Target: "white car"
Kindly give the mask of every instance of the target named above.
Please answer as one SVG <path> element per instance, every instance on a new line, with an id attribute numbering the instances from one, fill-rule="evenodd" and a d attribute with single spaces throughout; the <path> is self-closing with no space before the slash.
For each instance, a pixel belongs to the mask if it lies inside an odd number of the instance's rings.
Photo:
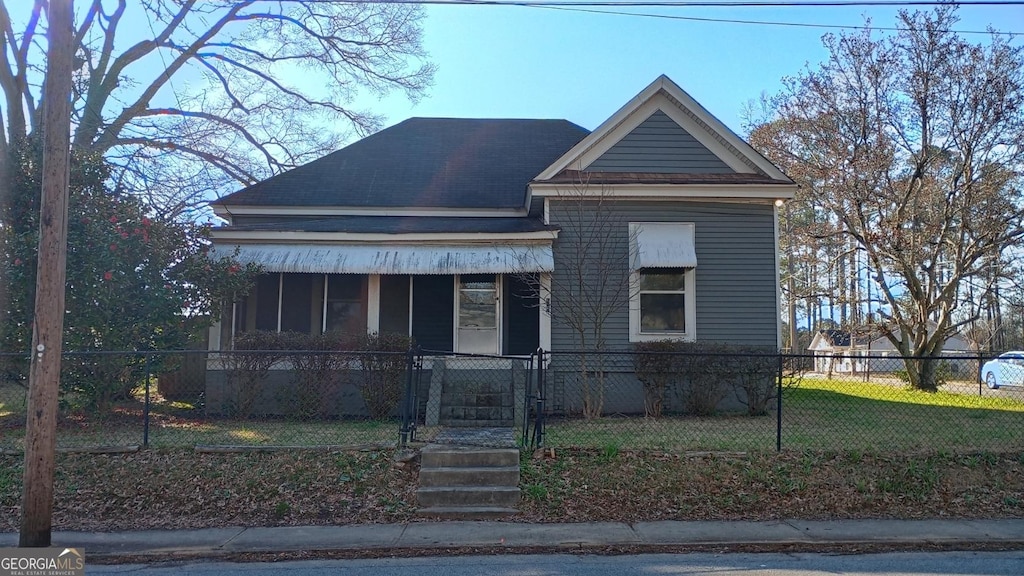
<path id="1" fill-rule="evenodd" d="M 986 363 L 982 366 L 981 377 L 988 387 L 994 389 L 1004 385 L 1024 385 L 1024 351 L 1009 351 Z"/>

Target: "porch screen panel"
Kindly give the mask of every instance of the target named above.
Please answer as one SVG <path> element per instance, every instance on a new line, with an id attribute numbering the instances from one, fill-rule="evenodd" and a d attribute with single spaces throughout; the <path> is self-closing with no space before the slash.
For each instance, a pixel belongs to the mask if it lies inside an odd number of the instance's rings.
<path id="1" fill-rule="evenodd" d="M 237 333 L 247 332 L 247 325 L 246 321 L 248 313 L 248 299 L 242 299 L 234 303 L 231 311 L 232 315 L 232 329 Z"/>
<path id="2" fill-rule="evenodd" d="M 292 331 L 306 333 L 311 333 L 312 291 L 313 293 L 312 283 L 314 278 L 322 281 L 322 275 L 304 274 L 284 274 L 282 285 L 281 312 L 281 331 Z"/>
<path id="3" fill-rule="evenodd" d="M 326 327 L 328 332 L 335 331 L 347 334 L 362 334 L 366 332 L 366 276 L 349 274 L 329 274 L 327 280 L 327 302 Z"/>
<path id="4" fill-rule="evenodd" d="M 418 345 L 424 349 L 449 352 L 453 350 L 455 301 L 454 275 L 425 275 L 413 277 L 412 335 Z"/>
<path id="5" fill-rule="evenodd" d="M 502 308 L 505 329 L 504 340 L 504 354 L 527 355 L 535 352 L 539 345 L 540 317 L 539 300 L 535 289 L 530 286 L 525 280 L 515 276 L 504 276 L 504 300 Z"/>
<path id="6" fill-rule="evenodd" d="M 410 281 L 408 275 L 382 275 L 380 279 L 380 307 L 379 328 L 382 333 L 395 333 L 409 335 L 409 293 Z"/>
<path id="7" fill-rule="evenodd" d="M 255 330 L 263 330 L 276 331 L 278 326 L 279 280 L 279 274 L 262 274 L 257 277 L 256 284 Z"/>

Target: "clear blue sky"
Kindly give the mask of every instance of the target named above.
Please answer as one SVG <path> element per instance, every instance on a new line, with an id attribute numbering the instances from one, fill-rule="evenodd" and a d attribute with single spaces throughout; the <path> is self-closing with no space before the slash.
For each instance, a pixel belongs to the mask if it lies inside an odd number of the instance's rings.
<path id="1" fill-rule="evenodd" d="M 764 93 L 775 94 L 782 88 L 781 79 L 826 58 L 820 37 L 833 29 L 715 23 L 582 13 L 539 8 L 476 6 L 428 6 L 425 24 L 425 46 L 439 68 L 433 89 L 415 106 L 398 96 L 361 103 L 387 115 L 388 126 L 411 116 L 565 118 L 592 130 L 660 74 L 666 74 L 735 131 L 741 132 L 743 105 Z M 621 8 L 617 10 L 699 17 L 860 26 L 868 15 L 876 27 L 895 27 L 895 8 L 815 8 L 741 8 L 681 9 Z M 1001 31 L 1024 32 L 1024 6 L 961 7 L 959 30 L 984 30 L 990 25 Z M 973 41 L 987 41 L 987 35 L 967 35 Z"/>
<path id="2" fill-rule="evenodd" d="M 546 8 L 491 6 L 428 6 L 423 41 L 432 61 L 439 67 L 434 86 L 416 106 L 399 93 L 382 100 L 363 98 L 356 105 L 385 115 L 389 126 L 412 116 L 517 118 L 564 118 L 592 130 L 661 73 L 671 78 L 731 128 L 741 134 L 743 105 L 763 94 L 775 94 L 782 88 L 781 79 L 826 58 L 820 36 L 837 29 L 705 22 L 587 13 Z M 687 17 L 770 21 L 860 27 L 869 16 L 876 27 L 894 27 L 897 9 L 876 7 L 710 8 L 593 8 Z M 1024 6 L 965 6 L 960 8 L 958 30 L 984 30 L 990 25 L 1004 32 L 1024 32 Z M 149 34 L 149 26 L 134 1 L 130 0 L 125 20 L 137 28 L 120 39 L 125 46 Z M 24 21 L 32 4 L 27 0 L 5 1 L 19 27 Z M 174 90 L 187 91 L 194 74 L 186 71 L 170 83 Z M 157 103 L 175 103 L 167 87 L 156 98 Z M 79 0 L 75 2 L 79 19 L 89 3 Z M 966 35 L 973 41 L 987 41 L 986 35 Z M 161 58 L 150 56 L 153 67 L 163 66 Z"/>

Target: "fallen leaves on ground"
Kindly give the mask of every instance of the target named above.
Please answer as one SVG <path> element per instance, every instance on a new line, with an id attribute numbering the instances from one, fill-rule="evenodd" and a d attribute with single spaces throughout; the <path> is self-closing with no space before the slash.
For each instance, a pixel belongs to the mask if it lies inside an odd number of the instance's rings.
<path id="1" fill-rule="evenodd" d="M 523 460 L 521 513 L 509 520 L 540 522 L 692 520 L 741 520 L 873 518 L 995 518 L 1024 517 L 1024 453 L 900 455 L 850 453 L 676 454 L 607 450 L 562 450 Z M 415 462 L 396 462 L 393 451 L 308 451 L 233 453 L 202 453 L 186 450 L 148 450 L 126 454 L 60 454 L 57 459 L 53 529 L 107 531 L 214 527 L 392 523 L 414 521 L 418 469 Z M 0 456 L 0 533 L 18 530 L 22 456 Z"/>

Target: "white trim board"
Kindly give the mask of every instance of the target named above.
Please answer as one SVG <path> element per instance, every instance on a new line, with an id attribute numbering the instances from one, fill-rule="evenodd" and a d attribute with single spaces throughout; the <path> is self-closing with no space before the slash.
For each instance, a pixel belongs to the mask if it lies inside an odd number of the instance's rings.
<path id="1" fill-rule="evenodd" d="M 743 199 L 784 200 L 793 198 L 797 189 L 796 184 L 747 184 L 629 184 L 597 185 L 593 186 L 593 194 L 589 194 L 587 189 L 582 190 L 571 184 L 535 183 L 531 185 L 532 194 L 539 197 L 573 199 L 571 198 L 605 197 L 648 199 L 669 199 L 673 200 L 690 199 L 738 200 Z"/>
<path id="2" fill-rule="evenodd" d="M 365 243 L 381 243 L 450 244 L 454 242 L 479 243 L 495 243 L 515 241 L 550 242 L 558 236 L 558 230 L 550 230 L 531 232 L 503 233 L 408 233 L 387 234 L 373 233 L 327 232 L 270 231 L 235 230 L 229 227 L 212 230 L 211 237 L 215 242 L 228 241 L 251 243 Z"/>

